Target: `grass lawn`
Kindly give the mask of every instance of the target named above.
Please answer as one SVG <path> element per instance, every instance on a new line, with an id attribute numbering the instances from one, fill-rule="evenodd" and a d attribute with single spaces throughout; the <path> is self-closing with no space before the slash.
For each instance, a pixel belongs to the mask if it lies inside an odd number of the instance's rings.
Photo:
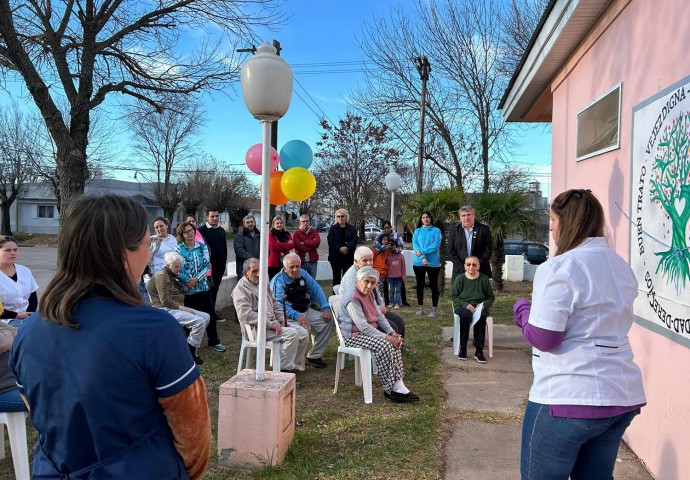
<path id="1" fill-rule="evenodd" d="M 453 325 L 448 296 L 442 296 L 439 307 L 441 315 L 434 319 L 414 316 L 415 307 L 398 310 L 406 320 L 406 344 L 403 355 L 406 372 L 405 383 L 423 399 L 417 404 L 393 404 L 385 399 L 378 378 L 374 377 L 374 402 L 369 405 L 364 405 L 362 390 L 354 385 L 353 363 L 349 361 L 342 373 L 338 393 L 333 395 L 336 343 L 335 333 L 325 356 L 329 368 L 317 369 L 309 366 L 297 375 L 297 381 L 305 387 L 297 390 L 295 437 L 284 464 L 278 467 L 268 467 L 255 472 L 222 470 L 217 468 L 216 436 L 219 386 L 235 374 L 241 340 L 239 328 L 231 308 L 221 312 L 228 321 L 218 325 L 220 338 L 228 348 L 227 352 L 220 353 L 204 348 L 199 352 L 206 362 L 200 367 L 207 386 L 213 429 L 213 448 L 205 478 L 215 480 L 235 478 L 298 479 L 439 479 L 443 461 L 443 449 L 450 433 L 445 426 L 454 413 L 444 409 L 443 369 L 439 359 L 440 349 L 450 343 L 441 337 L 441 327 Z M 492 313 L 497 324 L 512 324 L 512 305 L 516 299 L 529 294 L 532 284 L 506 283 L 507 292 L 498 294 Z M 0 478 L 12 478 L 11 455 L 7 444 L 6 458 L 0 461 Z M 407 281 L 408 301 L 415 305 L 414 278 Z M 29 443 L 31 451 L 36 441 L 36 431 L 29 427 Z M 331 282 L 320 282 L 329 294 Z M 430 296 L 427 290 L 426 298 L 428 305 Z"/>

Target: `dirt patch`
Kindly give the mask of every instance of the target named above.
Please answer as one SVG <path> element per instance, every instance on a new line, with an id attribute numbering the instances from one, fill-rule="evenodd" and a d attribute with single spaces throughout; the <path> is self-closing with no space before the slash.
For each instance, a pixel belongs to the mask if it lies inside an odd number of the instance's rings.
<path id="1" fill-rule="evenodd" d="M 14 236 L 20 246 L 29 247 L 57 247 L 58 241 L 58 236 L 50 234 L 42 234 L 22 233 L 18 232 L 14 234 Z"/>

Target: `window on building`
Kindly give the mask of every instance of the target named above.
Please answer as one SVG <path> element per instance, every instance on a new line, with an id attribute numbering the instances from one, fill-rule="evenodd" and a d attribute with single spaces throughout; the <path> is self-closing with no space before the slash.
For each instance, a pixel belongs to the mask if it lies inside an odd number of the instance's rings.
<path id="1" fill-rule="evenodd" d="M 616 149 L 620 147 L 620 140 L 619 136 L 620 124 L 621 84 L 618 84 L 578 113 L 577 118 L 577 161 Z"/>
<path id="2" fill-rule="evenodd" d="M 54 211 L 55 207 L 52 205 L 38 205 L 38 218 L 54 218 Z"/>

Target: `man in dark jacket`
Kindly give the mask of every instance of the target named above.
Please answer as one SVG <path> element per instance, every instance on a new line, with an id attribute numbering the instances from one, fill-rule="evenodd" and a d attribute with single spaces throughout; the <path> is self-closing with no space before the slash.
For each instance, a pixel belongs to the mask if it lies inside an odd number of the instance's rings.
<path id="1" fill-rule="evenodd" d="M 237 234 L 234 240 L 234 248 L 236 264 L 236 269 L 238 281 L 243 277 L 243 265 L 245 261 L 250 258 L 260 258 L 260 232 L 256 227 L 256 222 L 255 217 L 251 215 L 246 215 L 243 220 L 243 226 L 242 231 Z"/>
<path id="2" fill-rule="evenodd" d="M 354 252 L 358 242 L 357 230 L 354 226 L 347 223 L 349 215 L 346 209 L 338 209 L 335 214 L 336 223 L 332 225 L 327 237 L 329 252 L 328 260 L 331 266 L 333 273 L 333 285 L 339 285 L 343 274 L 353 265 L 354 259 Z"/>
<path id="3" fill-rule="evenodd" d="M 210 251 L 210 259 L 213 285 L 210 289 L 215 309 L 217 294 L 220 287 L 227 263 L 227 242 L 225 230 L 219 225 L 220 219 L 220 213 L 218 209 L 210 209 L 207 213 L 206 224 L 199 227 L 198 229 Z M 216 321 L 222 320 L 216 313 Z"/>
<path id="4" fill-rule="evenodd" d="M 460 274 L 465 272 L 464 262 L 467 257 L 471 255 L 479 258 L 480 262 L 479 272 L 484 274 L 491 279 L 492 275 L 490 261 L 493 250 L 493 242 L 490 229 L 488 226 L 475 221 L 475 211 L 471 206 L 465 205 L 460 208 L 459 213 L 460 223 L 451 227 L 449 234 L 447 248 L 447 254 L 453 264 L 452 281 Z"/>

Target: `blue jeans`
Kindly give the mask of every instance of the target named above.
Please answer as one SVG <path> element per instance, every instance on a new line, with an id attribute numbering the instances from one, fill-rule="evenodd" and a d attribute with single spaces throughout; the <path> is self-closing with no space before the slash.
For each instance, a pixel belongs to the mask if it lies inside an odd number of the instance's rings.
<path id="1" fill-rule="evenodd" d="M 27 412 L 27 408 L 20 395 L 18 389 L 13 389 L 5 392 L 0 393 L 0 412 Z"/>
<path id="2" fill-rule="evenodd" d="M 398 278 L 388 278 L 389 290 L 389 303 L 393 305 L 397 305 L 401 304 L 401 300 L 402 278 L 400 277 Z"/>
<path id="3" fill-rule="evenodd" d="M 552 417 L 550 413 L 550 406 L 529 401 L 527 405 L 523 421 L 521 455 L 521 480 L 570 480 L 611 480 L 618 451 L 623 434 L 635 416 L 640 413 L 639 409 L 609 418 L 587 419 Z"/>
<path id="4" fill-rule="evenodd" d="M 318 262 L 306 262 L 306 261 L 302 264 L 301 268 L 307 271 L 312 278 L 316 280 L 317 272 Z"/>

